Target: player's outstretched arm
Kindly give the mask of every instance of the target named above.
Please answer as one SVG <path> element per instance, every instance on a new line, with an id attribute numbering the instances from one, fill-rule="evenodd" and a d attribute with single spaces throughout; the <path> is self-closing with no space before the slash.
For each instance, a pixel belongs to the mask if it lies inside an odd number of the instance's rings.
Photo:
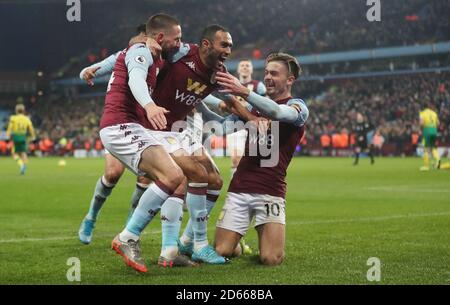
<path id="1" fill-rule="evenodd" d="M 119 52 L 116 53 L 108 57 L 102 61 L 85 68 L 81 71 L 79 76 L 81 80 L 85 80 L 90 86 L 94 86 L 93 79 L 96 77 L 100 77 L 108 74 L 112 72 L 116 62 Z"/>
<path id="2" fill-rule="evenodd" d="M 309 115 L 309 111 L 306 105 L 302 100 L 295 99 L 290 100 L 287 105 L 280 105 L 269 98 L 261 96 L 251 91 L 240 83 L 238 79 L 228 73 L 218 72 L 216 78 L 218 82 L 223 88 L 220 92 L 238 95 L 249 101 L 247 102 L 260 111 L 263 115 L 269 119 L 287 123 L 291 123 L 298 126 L 304 125 Z"/>

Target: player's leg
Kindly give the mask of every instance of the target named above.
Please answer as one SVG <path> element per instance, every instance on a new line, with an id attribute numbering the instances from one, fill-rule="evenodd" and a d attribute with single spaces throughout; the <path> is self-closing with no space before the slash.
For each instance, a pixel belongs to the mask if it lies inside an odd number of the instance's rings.
<path id="1" fill-rule="evenodd" d="M 186 200 L 188 207 L 190 218 L 188 222 L 189 230 L 180 238 L 180 252 L 187 255 L 192 254 L 192 260 L 216 264 L 221 264 L 226 263 L 226 260 L 215 252 L 214 248 L 209 245 L 207 237 L 207 222 L 209 213 L 218 197 L 218 193 L 211 194 L 211 192 L 216 192 L 218 191 L 208 189 L 210 180 L 212 188 L 220 188 L 222 184 L 221 178 L 208 172 L 211 168 L 207 168 L 199 161 L 203 160 L 195 157 L 184 155 L 174 155 L 174 159 L 180 166 L 188 179 L 188 184 L 186 196 Z"/>
<path id="2" fill-rule="evenodd" d="M 178 244 L 178 239 L 181 227 L 183 212 L 183 205 L 187 183 L 187 178 L 185 178 L 183 183 L 179 186 L 173 195 L 164 202 L 161 208 L 162 241 L 161 253 L 157 264 L 163 267 L 193 267 L 199 265 L 192 261 L 186 256 L 179 253 Z"/>
<path id="3" fill-rule="evenodd" d="M 171 196 L 183 181 L 184 177 L 183 172 L 161 145 L 152 145 L 144 149 L 140 156 L 140 161 L 138 167 L 140 173 L 145 173 L 155 181 L 147 189 L 142 195 L 136 208 L 125 228 L 120 234 L 116 236 L 112 243 L 112 248 L 125 259 L 126 264 L 141 272 L 146 272 L 147 268 L 140 252 L 140 236 L 144 230 L 161 208 L 162 204 Z"/>
<path id="4" fill-rule="evenodd" d="M 283 198 L 266 195 L 256 195 L 250 205 L 255 214 L 255 227 L 258 233 L 260 258 L 261 264 L 273 266 L 281 264 L 283 262 L 285 253 L 284 251 L 285 243 L 285 202 Z"/>
<path id="5" fill-rule="evenodd" d="M 424 148 L 423 155 L 423 165 L 424 166 L 420 167 L 420 171 L 428 171 L 429 169 L 429 159 L 431 151 L 431 146 L 430 139 L 428 134 L 424 132 L 423 137 Z"/>
<path id="6" fill-rule="evenodd" d="M 206 169 L 208 177 L 208 187 L 206 197 L 206 213 L 208 218 L 220 194 L 220 190 L 223 184 L 220 174 L 214 162 L 211 158 L 206 152 L 203 147 L 199 147 L 201 148 L 196 149 L 193 155 L 196 161 L 200 163 Z M 193 241 L 195 236 L 193 226 L 196 226 L 195 222 L 191 218 L 187 224 L 182 236 L 180 238 L 180 251 L 184 254 L 188 255 L 192 255 L 193 249 Z M 206 223 L 205 226 L 206 229 Z"/>
<path id="7" fill-rule="evenodd" d="M 135 189 L 133 192 L 131 199 L 129 214 L 128 213 L 127 222 L 128 222 L 137 206 L 140 199 L 140 198 L 145 191 L 148 187 L 150 185 L 151 181 L 150 179 L 144 176 L 138 176 L 137 179 Z"/>
<path id="8" fill-rule="evenodd" d="M 218 254 L 227 257 L 234 257 L 239 255 L 240 253 L 236 252 L 236 248 L 240 248 L 239 243 L 242 237 L 242 235 L 234 231 L 218 227 L 217 226 L 215 236 L 215 248 Z"/>
<path id="9" fill-rule="evenodd" d="M 371 144 L 369 146 L 369 155 L 371 162 L 372 166 L 375 162 L 374 155 L 374 146 L 375 145 Z"/>
<path id="10" fill-rule="evenodd" d="M 26 144 L 24 144 L 25 146 L 24 151 L 20 152 L 19 154 L 19 158 L 22 162 L 21 163 L 21 168 L 20 172 L 23 176 L 25 174 L 27 167 L 28 161 L 28 157 L 26 151 Z"/>
<path id="11" fill-rule="evenodd" d="M 430 135 L 430 143 L 431 153 L 433 157 L 435 164 L 435 168 L 438 169 L 440 168 L 441 162 L 438 150 L 436 144 L 436 136 L 437 135 L 434 134 Z"/>
<path id="12" fill-rule="evenodd" d="M 119 160 L 109 153 L 105 154 L 105 166 L 104 173 L 97 181 L 87 214 L 83 220 L 79 230 L 79 240 L 84 244 L 90 244 L 92 240 L 92 235 L 98 215 L 106 200 L 110 195 L 113 189 L 125 170 L 124 165 Z"/>
<path id="13" fill-rule="evenodd" d="M 355 159 L 353 165 L 358 165 L 359 161 L 359 159 L 361 151 L 361 147 L 357 146 L 355 149 Z"/>
<path id="14" fill-rule="evenodd" d="M 267 223 L 255 227 L 258 233 L 259 245 L 259 249 L 260 253 L 259 255 L 261 263 L 265 265 L 274 266 L 279 265 L 283 262 L 285 255 L 285 225 L 278 223 Z"/>
<path id="15" fill-rule="evenodd" d="M 15 141 L 13 140 L 12 154 L 13 158 L 17 163 L 20 169 L 20 174 L 23 175 L 24 173 L 24 165 L 23 161 L 21 157 L 21 154 L 24 150 L 25 142 L 23 141 Z"/>
<path id="16" fill-rule="evenodd" d="M 236 248 L 239 247 L 239 242 L 246 233 L 250 224 L 251 219 L 249 202 L 252 200 L 250 195 L 246 194 L 228 193 L 222 210 L 219 215 L 216 225 L 215 243 L 216 251 L 221 255 L 227 257 L 235 256 L 241 253 L 236 253 Z"/>

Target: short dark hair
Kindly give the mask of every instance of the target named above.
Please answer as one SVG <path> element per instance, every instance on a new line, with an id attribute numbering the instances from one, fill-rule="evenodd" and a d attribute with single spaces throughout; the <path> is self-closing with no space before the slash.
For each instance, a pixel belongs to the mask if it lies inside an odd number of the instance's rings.
<path id="1" fill-rule="evenodd" d="M 142 33 L 146 33 L 146 25 L 147 24 L 143 23 L 139 25 L 138 26 L 136 29 L 136 34 L 138 35 Z"/>
<path id="2" fill-rule="evenodd" d="M 167 29 L 172 26 L 176 26 L 180 25 L 179 21 L 174 17 L 167 14 L 162 13 L 158 13 L 150 17 L 147 22 L 146 27 L 146 33 L 148 34 L 152 34 L 156 31 Z"/>
<path id="3" fill-rule="evenodd" d="M 278 53 L 272 53 L 267 56 L 266 60 L 266 64 L 270 62 L 275 61 L 283 62 L 286 66 L 287 67 L 290 74 L 292 74 L 296 80 L 301 73 L 302 71 L 300 64 L 297 59 L 293 56 L 286 53 L 280 53 L 276 52 Z"/>
<path id="4" fill-rule="evenodd" d="M 200 42 L 200 44 L 203 39 L 206 39 L 212 42 L 213 41 L 214 41 L 215 34 L 220 31 L 224 32 L 228 32 L 228 30 L 224 27 L 220 25 L 216 24 L 212 24 L 214 25 L 210 25 L 205 28 L 202 33 Z"/>

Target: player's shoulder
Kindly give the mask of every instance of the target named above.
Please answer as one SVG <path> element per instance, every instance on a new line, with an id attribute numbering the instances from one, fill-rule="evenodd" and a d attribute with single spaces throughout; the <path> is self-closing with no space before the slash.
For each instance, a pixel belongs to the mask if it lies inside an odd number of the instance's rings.
<path id="1" fill-rule="evenodd" d="M 131 45 L 130 45 L 126 51 L 127 56 L 131 54 L 138 54 L 143 55 L 147 57 L 152 57 L 152 55 L 149 49 L 146 45 L 147 44 L 140 42 L 138 42 Z"/>
<path id="2" fill-rule="evenodd" d="M 300 98 L 292 98 L 288 100 L 286 104 L 289 106 L 295 106 L 293 105 L 302 106 L 306 106 L 306 104 L 304 100 Z"/>
<path id="3" fill-rule="evenodd" d="M 176 53 L 172 55 L 171 60 L 169 60 L 173 63 L 177 62 L 181 60 L 186 61 L 184 60 L 189 60 L 197 53 L 198 49 L 198 45 L 190 43 L 181 43 L 180 47 Z"/>

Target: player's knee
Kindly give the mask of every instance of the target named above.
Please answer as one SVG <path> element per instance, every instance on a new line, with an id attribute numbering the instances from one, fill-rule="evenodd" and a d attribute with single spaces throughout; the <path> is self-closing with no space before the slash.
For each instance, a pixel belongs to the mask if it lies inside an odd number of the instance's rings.
<path id="1" fill-rule="evenodd" d="M 184 179 L 184 175 L 181 169 L 177 167 L 176 167 L 163 174 L 159 179 L 165 186 L 174 191 L 179 187 L 179 185 L 183 183 Z"/>
<path id="2" fill-rule="evenodd" d="M 110 168 L 106 168 L 104 176 L 107 182 L 111 184 L 116 184 L 119 180 L 123 173 L 124 169 L 120 167 L 108 167 Z"/>
<path id="3" fill-rule="evenodd" d="M 221 190 L 221 189 L 223 185 L 223 181 L 219 174 L 214 172 L 212 173 L 210 173 L 208 177 L 208 188 L 210 189 L 217 190 Z"/>
<path id="4" fill-rule="evenodd" d="M 204 166 L 199 163 L 194 163 L 188 170 L 187 174 L 190 181 L 200 183 L 208 183 L 208 174 Z"/>
<path id="5" fill-rule="evenodd" d="M 263 265 L 272 266 L 276 266 L 281 264 L 284 260 L 284 253 L 269 253 L 265 254 L 261 254 L 260 256 L 260 260 Z"/>

